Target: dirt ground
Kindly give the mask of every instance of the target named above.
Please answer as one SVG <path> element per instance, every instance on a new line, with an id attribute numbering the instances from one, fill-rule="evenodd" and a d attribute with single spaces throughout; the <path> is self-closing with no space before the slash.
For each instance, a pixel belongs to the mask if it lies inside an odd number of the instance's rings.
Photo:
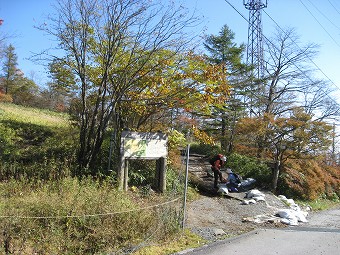
<path id="1" fill-rule="evenodd" d="M 201 192 L 202 196 L 197 200 L 188 203 L 187 210 L 186 227 L 190 229 L 204 238 L 211 241 L 219 239 L 238 235 L 259 228 L 280 228 L 287 227 L 287 225 L 280 223 L 280 218 L 274 216 L 279 209 L 290 208 L 285 204 L 279 198 L 268 191 L 260 190 L 265 196 L 265 201 L 260 201 L 253 204 L 246 205 L 241 202 L 245 200 L 246 192 L 234 193 L 230 193 L 227 195 L 216 194 L 213 190 L 213 177 L 207 176 L 207 170 L 210 169 L 209 163 L 203 157 L 195 156 L 191 156 L 189 163 L 189 172 L 192 180 Z M 223 173 L 226 177 L 227 173 Z"/>

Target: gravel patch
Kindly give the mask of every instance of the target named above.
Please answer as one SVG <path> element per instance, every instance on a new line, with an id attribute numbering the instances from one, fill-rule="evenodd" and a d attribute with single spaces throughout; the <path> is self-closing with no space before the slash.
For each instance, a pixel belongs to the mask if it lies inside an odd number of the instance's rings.
<path id="1" fill-rule="evenodd" d="M 203 238 L 209 241 L 214 241 L 228 237 L 236 236 L 260 228 L 282 228 L 288 226 L 281 223 L 275 216 L 278 209 L 289 208 L 281 200 L 270 192 L 261 190 L 265 197 L 265 201 L 259 201 L 254 204 L 243 204 L 242 201 L 246 199 L 246 192 L 236 193 L 231 193 L 227 196 L 214 193 L 211 188 L 213 187 L 213 178 L 206 175 L 209 166 L 203 160 L 192 160 L 189 165 L 189 170 L 198 188 L 205 194 L 198 199 L 187 204 L 187 212 L 186 227 Z"/>
<path id="2" fill-rule="evenodd" d="M 279 208 L 287 208 L 273 195 L 266 194 L 266 199 L 269 201 L 262 201 L 255 204 L 244 205 L 240 200 L 234 198 L 222 197 L 203 197 L 188 204 L 187 211 L 187 216 L 186 227 L 203 238 L 209 241 L 213 241 L 242 234 L 258 228 L 271 228 L 284 227 L 288 226 L 276 221 L 268 222 L 269 219 L 276 218 L 274 215 Z M 216 229 L 223 230 L 225 234 L 216 234 Z"/>

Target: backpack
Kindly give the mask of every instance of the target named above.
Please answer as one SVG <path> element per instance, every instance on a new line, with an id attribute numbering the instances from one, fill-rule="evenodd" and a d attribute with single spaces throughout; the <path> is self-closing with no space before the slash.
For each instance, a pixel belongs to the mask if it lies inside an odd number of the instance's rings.
<path id="1" fill-rule="evenodd" d="M 236 179 L 237 184 L 238 183 L 241 183 L 243 179 L 242 176 L 236 173 L 233 173 Z"/>
<path id="2" fill-rule="evenodd" d="M 209 160 L 209 163 L 213 166 L 215 161 L 221 159 L 220 153 L 219 155 L 216 155 Z"/>

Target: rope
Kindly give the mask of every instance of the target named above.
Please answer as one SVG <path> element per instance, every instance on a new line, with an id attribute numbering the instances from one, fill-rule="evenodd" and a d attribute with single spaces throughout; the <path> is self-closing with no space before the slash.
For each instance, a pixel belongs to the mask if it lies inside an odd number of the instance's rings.
<path id="1" fill-rule="evenodd" d="M 145 210 L 148 209 L 159 207 L 168 204 L 173 203 L 179 200 L 181 198 L 177 198 L 172 200 L 164 202 L 164 203 L 153 205 L 141 208 L 134 209 L 117 212 L 113 212 L 97 214 L 76 215 L 53 216 L 19 216 L 11 215 L 5 216 L 7 215 L 0 216 L 0 219 L 4 218 L 8 218 L 27 219 L 52 219 L 71 218 L 79 218 L 94 217 L 98 217 L 109 216 L 114 215 L 127 213 Z"/>

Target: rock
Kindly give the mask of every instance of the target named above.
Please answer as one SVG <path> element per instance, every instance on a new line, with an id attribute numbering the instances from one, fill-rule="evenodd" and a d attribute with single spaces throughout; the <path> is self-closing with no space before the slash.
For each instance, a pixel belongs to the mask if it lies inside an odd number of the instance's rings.
<path id="1" fill-rule="evenodd" d="M 216 229 L 213 229 L 213 234 L 216 236 L 222 236 L 226 234 L 224 231 L 224 230 L 218 228 L 214 228 Z"/>
<path id="2" fill-rule="evenodd" d="M 264 198 L 265 196 L 265 194 L 264 194 L 258 190 L 256 189 L 252 189 L 254 190 L 251 190 L 247 192 L 246 191 L 246 196 L 247 198 L 262 197 Z"/>
<path id="3" fill-rule="evenodd" d="M 248 200 L 249 204 L 256 204 L 256 200 L 255 199 L 252 199 Z"/>
<path id="4" fill-rule="evenodd" d="M 257 202 L 261 201 L 265 201 L 265 198 L 262 196 L 255 196 L 253 199 Z"/>
<path id="5" fill-rule="evenodd" d="M 243 205 L 249 205 L 249 200 L 244 200 L 240 203 Z"/>

